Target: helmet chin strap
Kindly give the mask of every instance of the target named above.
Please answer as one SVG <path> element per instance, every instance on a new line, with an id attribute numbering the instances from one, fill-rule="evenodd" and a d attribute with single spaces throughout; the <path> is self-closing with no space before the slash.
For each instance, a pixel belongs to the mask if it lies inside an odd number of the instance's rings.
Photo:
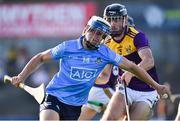
<path id="1" fill-rule="evenodd" d="M 94 35 L 91 39 L 91 40 L 88 41 L 85 34 L 83 41 L 84 41 L 84 43 L 89 50 L 96 50 L 100 47 L 99 46 L 93 45 L 91 42 L 91 41 L 94 37 Z M 85 33 L 86 34 L 86 32 L 91 28 L 88 28 Z"/>
<path id="2" fill-rule="evenodd" d="M 96 50 L 100 47 L 92 45 L 89 41 L 88 42 L 84 36 L 84 39 L 83 40 L 86 46 L 89 50 Z"/>
<path id="3" fill-rule="evenodd" d="M 120 33 L 120 31 L 116 32 L 118 31 L 111 32 L 110 36 L 111 35 L 113 37 L 118 37 L 125 31 L 127 27 L 123 27 L 123 29 Z"/>
<path id="4" fill-rule="evenodd" d="M 117 37 L 120 36 L 122 32 L 118 31 L 120 32 L 113 31 L 115 32 L 112 31 L 110 35 L 113 37 Z"/>

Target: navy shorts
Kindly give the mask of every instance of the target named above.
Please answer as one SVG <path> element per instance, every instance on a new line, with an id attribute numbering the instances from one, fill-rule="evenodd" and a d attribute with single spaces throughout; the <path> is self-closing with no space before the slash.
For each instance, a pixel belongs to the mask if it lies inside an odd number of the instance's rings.
<path id="1" fill-rule="evenodd" d="M 44 102 L 40 105 L 40 113 L 43 110 L 50 109 L 55 111 L 59 114 L 60 118 L 60 120 L 77 120 L 79 118 L 81 111 L 81 107 L 83 106 L 74 106 L 65 104 L 60 101 L 54 96 L 50 95 L 46 95 Z"/>

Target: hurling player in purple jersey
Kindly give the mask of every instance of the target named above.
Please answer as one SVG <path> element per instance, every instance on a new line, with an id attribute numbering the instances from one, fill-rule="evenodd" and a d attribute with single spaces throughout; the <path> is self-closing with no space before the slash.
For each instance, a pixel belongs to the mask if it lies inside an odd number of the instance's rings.
<path id="1" fill-rule="evenodd" d="M 81 112 L 81 108 L 83 104 L 87 103 L 89 92 L 95 82 L 96 78 L 103 81 L 99 75 L 102 71 L 106 65 L 111 64 L 118 66 L 118 67 L 133 73 L 150 85 L 158 91 L 161 96 L 166 93 L 170 94 L 168 88 L 164 85 L 160 85 L 155 81 L 149 75 L 146 71 L 130 61 L 118 54 L 113 51 L 103 44 L 102 45 L 102 41 L 109 35 L 110 31 L 110 25 L 107 21 L 102 18 L 97 16 L 93 16 L 88 22 L 79 38 L 71 40 L 65 41 L 55 47 L 39 53 L 32 58 L 27 64 L 21 72 L 16 76 L 12 77 L 12 84 L 18 86 L 20 82 L 24 82 L 27 77 L 38 67 L 45 61 L 55 60 L 59 61 L 59 70 L 54 76 L 46 88 L 46 94 L 44 102 L 40 106 L 40 121 L 55 120 L 77 120 Z"/>
<path id="2" fill-rule="evenodd" d="M 128 23 L 128 17 L 127 10 L 125 6 L 121 4 L 111 4 L 106 7 L 104 11 L 104 17 L 111 25 L 111 33 L 112 39 L 107 43 L 108 47 L 115 51 L 117 53 L 123 56 L 148 72 L 149 75 L 158 83 L 159 83 L 158 77 L 157 75 L 153 57 L 152 54 L 149 44 L 148 40 L 143 32 L 137 29 L 133 26 L 129 26 Z M 153 106 L 158 100 L 158 94 L 156 90 L 155 90 L 150 86 L 142 81 L 133 74 L 129 72 L 123 70 L 119 70 L 119 76 L 121 76 L 121 80 L 124 80 L 127 86 L 127 97 L 129 105 L 130 117 L 131 120 L 147 120 L 151 118 L 151 113 Z M 111 99 L 107 108 L 102 118 L 102 120 L 111 120 L 122 119 L 125 117 L 126 113 L 125 102 L 124 97 L 124 87 L 122 88 L 118 88 Z"/>

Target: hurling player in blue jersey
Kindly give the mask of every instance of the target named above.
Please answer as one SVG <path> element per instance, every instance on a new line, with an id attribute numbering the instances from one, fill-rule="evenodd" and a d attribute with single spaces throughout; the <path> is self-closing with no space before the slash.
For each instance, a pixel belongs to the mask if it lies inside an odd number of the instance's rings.
<path id="1" fill-rule="evenodd" d="M 107 67 L 104 69 L 102 74 L 101 75 L 101 79 L 103 73 L 104 75 L 103 80 L 108 80 L 108 82 L 104 84 L 101 84 L 101 80 L 97 80 L 95 85 L 91 88 L 88 99 L 88 103 L 84 105 L 83 105 L 80 117 L 79 116 L 79 120 L 89 120 L 93 119 L 94 116 L 98 113 L 100 113 L 106 109 L 107 105 L 109 102 L 111 98 L 115 91 L 115 87 L 117 83 L 117 79 L 119 75 L 119 70 L 117 66 L 113 66 L 107 65 L 110 67 Z M 134 27 L 135 26 L 134 21 L 132 17 L 128 16 L 128 26 Z M 105 43 L 108 43 L 106 42 L 111 40 L 109 38 Z M 104 73 L 106 73 L 112 74 L 110 75 Z M 109 71 L 110 70 L 112 71 Z"/>
<path id="2" fill-rule="evenodd" d="M 160 85 L 153 80 L 146 72 L 135 64 L 129 61 L 123 57 L 117 54 L 106 46 L 100 43 L 109 35 L 110 31 L 110 25 L 107 21 L 100 17 L 93 16 L 88 22 L 84 29 L 82 35 L 77 39 L 66 41 L 62 43 L 51 49 L 39 53 L 32 58 L 27 64 L 19 75 L 12 77 L 12 82 L 16 87 L 21 82 L 22 82 L 41 64 L 46 61 L 53 60 L 59 60 L 59 70 L 54 76 L 47 86 L 46 89 L 46 95 L 45 100 L 40 106 L 40 120 L 77 120 L 80 114 L 82 105 L 87 103 L 88 95 L 91 88 L 94 84 L 96 79 L 103 69 L 107 64 L 112 64 L 118 66 L 123 69 L 129 71 L 133 73 L 156 89 L 161 95 L 165 93 L 169 93 L 165 85 Z"/>

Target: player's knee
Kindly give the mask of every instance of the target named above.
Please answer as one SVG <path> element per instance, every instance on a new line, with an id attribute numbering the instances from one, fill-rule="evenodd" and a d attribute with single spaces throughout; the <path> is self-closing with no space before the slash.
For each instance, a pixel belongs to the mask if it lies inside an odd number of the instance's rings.
<path id="1" fill-rule="evenodd" d="M 118 116 L 117 112 L 112 111 L 114 112 L 105 111 L 105 113 L 104 113 L 102 118 L 101 121 L 114 120 L 120 119 L 119 118 L 119 114 Z"/>
<path id="2" fill-rule="evenodd" d="M 40 119 L 39 118 L 40 121 L 53 120 L 59 120 L 60 118 L 58 113 L 52 110 L 42 110 L 39 115 Z"/>

